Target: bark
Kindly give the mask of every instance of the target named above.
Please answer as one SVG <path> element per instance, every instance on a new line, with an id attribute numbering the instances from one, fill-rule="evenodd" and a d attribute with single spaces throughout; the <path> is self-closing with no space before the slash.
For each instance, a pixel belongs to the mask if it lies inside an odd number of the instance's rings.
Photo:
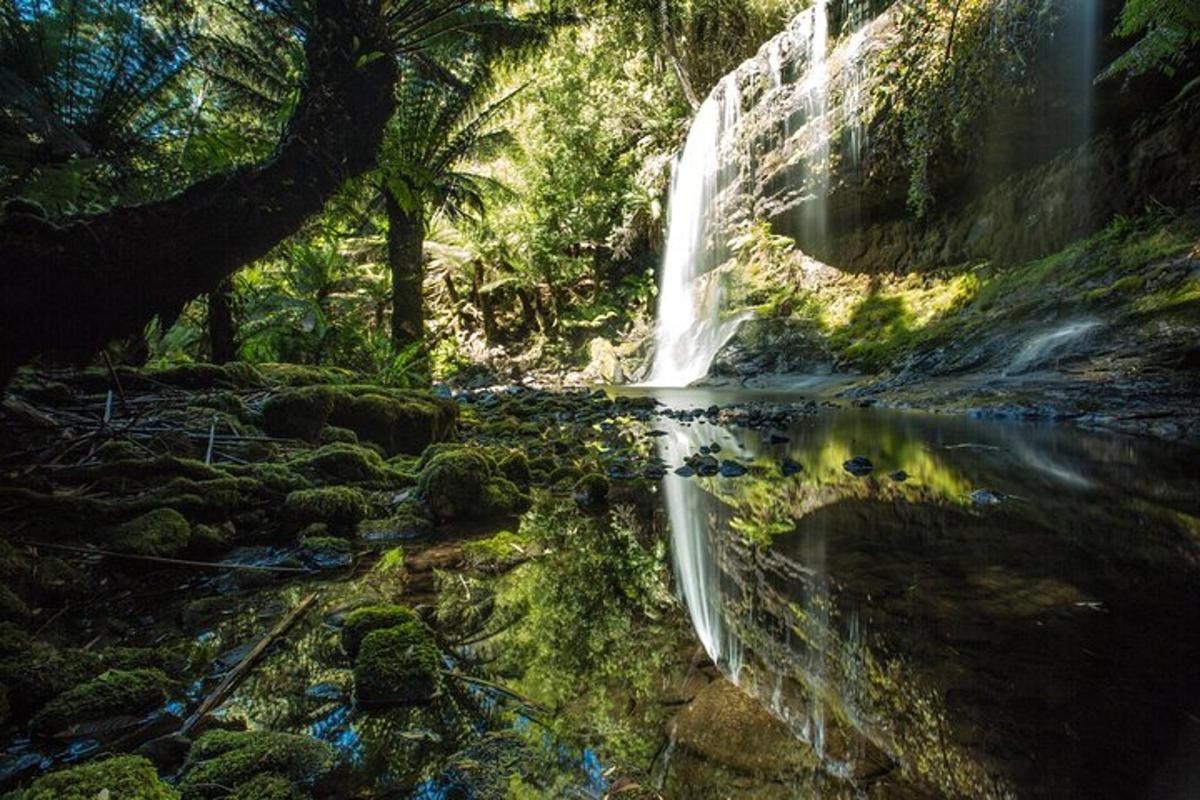
<path id="1" fill-rule="evenodd" d="M 18 213 L 0 219 L 0 384 L 20 365 L 42 352 L 83 361 L 112 339 L 141 330 L 154 315 L 168 311 L 212 290 L 237 268 L 262 256 L 298 229 L 346 181 L 373 166 L 386 122 L 393 110 L 394 58 L 378 58 L 359 65 L 361 54 L 389 49 L 387 29 L 374 0 L 315 0 L 314 22 L 305 42 L 307 72 L 302 94 L 273 157 L 262 163 L 244 166 L 196 183 L 170 199 L 139 206 L 118 208 L 59 226 Z"/>
<path id="2" fill-rule="evenodd" d="M 476 303 L 481 315 L 485 342 L 490 344 L 495 342 L 497 335 L 497 330 L 494 307 L 491 296 L 483 288 L 485 281 L 485 270 L 483 262 L 477 260 L 474 265 L 474 281 L 476 297 Z"/>
<path id="3" fill-rule="evenodd" d="M 423 248 L 425 233 L 424 219 L 420 212 L 405 212 L 388 192 L 386 201 L 388 221 L 387 250 L 392 284 L 392 342 L 397 351 L 424 340 L 423 284 L 424 276 Z"/>
<path id="4" fill-rule="evenodd" d="M 208 331 L 211 361 L 215 364 L 223 364 L 235 360 L 237 352 L 236 335 L 232 312 L 232 282 L 227 278 L 212 292 L 208 294 Z"/>

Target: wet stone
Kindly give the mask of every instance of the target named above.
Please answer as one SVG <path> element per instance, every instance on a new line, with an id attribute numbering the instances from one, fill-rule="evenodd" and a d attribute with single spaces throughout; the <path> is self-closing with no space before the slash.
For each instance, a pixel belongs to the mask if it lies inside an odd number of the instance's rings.
<path id="1" fill-rule="evenodd" d="M 784 458 L 780 465 L 781 474 L 785 477 L 790 477 L 803 471 L 804 467 L 798 462 L 790 458 Z"/>
<path id="2" fill-rule="evenodd" d="M 983 489 L 979 489 L 971 492 L 969 497 L 972 502 L 977 505 L 983 506 L 998 505 L 1009 497 L 1002 492 Z"/>
<path id="3" fill-rule="evenodd" d="M 904 470 L 895 470 L 888 475 L 890 479 L 896 482 L 903 482 L 907 480 L 909 476 Z"/>
<path id="4" fill-rule="evenodd" d="M 856 456 L 842 463 L 844 470 L 857 477 L 863 477 L 871 473 L 874 469 L 874 465 L 869 459 L 864 456 Z"/>
<path id="5" fill-rule="evenodd" d="M 729 478 L 740 477 L 746 474 L 748 470 L 745 466 L 737 462 L 729 460 L 723 460 L 720 464 L 720 474 L 724 477 Z"/>

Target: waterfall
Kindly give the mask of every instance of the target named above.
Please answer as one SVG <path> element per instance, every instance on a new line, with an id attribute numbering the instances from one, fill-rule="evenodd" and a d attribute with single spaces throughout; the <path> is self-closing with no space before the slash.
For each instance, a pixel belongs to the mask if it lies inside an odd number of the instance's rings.
<path id="1" fill-rule="evenodd" d="M 682 152 L 674 163 L 668 205 L 668 229 L 660 279 L 653 365 L 646 385 L 657 387 L 685 386 L 706 376 L 712 361 L 748 316 L 721 317 L 721 280 L 713 271 L 726 257 L 723 195 L 737 178 L 738 163 L 721 159 L 736 143 L 743 107 L 737 71 L 727 75 L 702 104 L 692 123 Z M 827 60 L 828 40 L 827 0 L 818 0 L 810 11 L 801 17 L 807 28 L 784 33 L 804 47 L 808 68 L 803 89 L 807 97 L 809 117 L 824 125 L 828 78 Z M 828 185 L 829 135 L 822 127 L 815 167 L 810 168 L 813 199 L 806 206 L 805 226 L 818 235 L 824 234 L 826 214 L 824 199 Z M 779 88 L 783 81 L 781 40 L 768 43 L 765 58 L 772 88 Z"/>
<path id="2" fill-rule="evenodd" d="M 694 119 L 683 150 L 673 166 L 668 211 L 668 231 L 659 292 L 654 362 L 648 386 L 683 386 L 705 376 L 715 355 L 736 331 L 740 319 L 721 320 L 720 281 L 705 277 L 717 266 L 725 248 L 721 228 L 720 195 L 732 179 L 730 165 L 721 165 L 721 148 L 735 136 L 741 113 L 741 101 L 736 74 L 731 72 L 705 100 Z"/>

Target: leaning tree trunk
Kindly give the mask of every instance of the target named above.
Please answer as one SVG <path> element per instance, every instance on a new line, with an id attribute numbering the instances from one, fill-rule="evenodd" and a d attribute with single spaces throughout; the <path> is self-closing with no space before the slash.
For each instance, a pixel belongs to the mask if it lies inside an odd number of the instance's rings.
<path id="1" fill-rule="evenodd" d="M 236 335 L 232 311 L 232 281 L 227 277 L 216 289 L 208 294 L 208 312 L 207 319 L 211 361 L 215 364 L 224 364 L 236 358 Z"/>
<path id="2" fill-rule="evenodd" d="M 392 342 L 397 352 L 416 343 L 424 341 L 423 285 L 424 277 L 423 251 L 425 232 L 425 224 L 421 212 L 405 212 L 388 191 L 386 198 L 388 222 L 387 251 L 392 287 Z"/>
<path id="3" fill-rule="evenodd" d="M 363 54 L 389 51 L 388 30 L 375 0 L 314 0 L 314 23 L 304 39 L 307 70 L 303 91 L 274 155 L 263 163 L 244 166 L 194 184 L 172 198 L 140 206 L 116 208 L 102 214 L 74 219 L 61 227 L 22 213 L 0 218 L 0 386 L 16 368 L 42 352 L 82 361 L 112 339 L 141 330 L 156 314 L 173 309 L 213 289 L 237 268 L 260 257 L 299 228 L 346 181 L 373 166 L 385 124 L 392 112 L 396 65 L 392 58 L 362 59 Z"/>

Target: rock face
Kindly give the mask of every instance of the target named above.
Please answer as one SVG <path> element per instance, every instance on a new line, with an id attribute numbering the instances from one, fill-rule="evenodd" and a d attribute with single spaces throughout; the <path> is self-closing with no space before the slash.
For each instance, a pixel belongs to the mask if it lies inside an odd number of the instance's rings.
<path id="1" fill-rule="evenodd" d="M 870 272 L 931 268 L 984 258 L 1025 259 L 1052 251 L 1088 233 L 1115 214 L 1139 212 L 1151 195 L 1167 205 L 1186 204 L 1200 178 L 1200 122 L 1196 114 L 1165 115 L 1131 132 L 1129 123 L 1164 99 L 1153 92 L 1122 92 L 1116 81 L 1093 90 L 1088 72 L 1073 68 L 1067 48 L 1072 3 L 1055 2 L 1056 26 L 1042 33 L 1025 98 L 993 114 L 971 160 L 942 170 L 943 202 L 926 221 L 906 214 L 907 173 L 899 154 L 884 152 L 870 134 L 889 123 L 887 110 L 873 110 L 887 94 L 890 73 L 884 61 L 898 40 L 899 5 L 893 5 L 871 20 L 857 23 L 830 10 L 824 23 L 817 18 L 826 4 L 814 4 L 733 73 L 741 108 L 738 135 L 727 142 L 719 158 L 723 169 L 736 173 L 721 200 L 721 215 L 730 227 L 758 219 L 768 219 L 776 232 L 795 238 L 802 250 L 839 269 Z M 715 92 L 733 95 L 727 78 Z M 1087 143 L 1089 129 L 1106 130 Z"/>

